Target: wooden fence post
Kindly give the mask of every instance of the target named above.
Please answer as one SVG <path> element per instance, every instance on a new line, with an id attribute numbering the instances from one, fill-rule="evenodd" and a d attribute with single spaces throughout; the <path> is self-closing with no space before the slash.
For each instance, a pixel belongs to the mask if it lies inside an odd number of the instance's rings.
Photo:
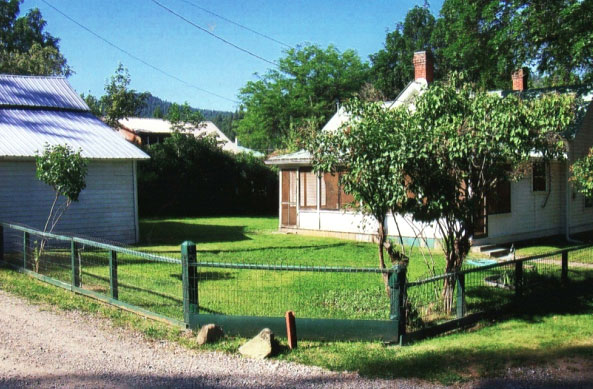
<path id="1" fill-rule="evenodd" d="M 110 293 L 112 298 L 118 300 L 118 276 L 117 269 L 118 265 L 117 260 L 117 252 L 113 250 L 109 250 L 109 257 L 110 279 Z"/>
<path id="2" fill-rule="evenodd" d="M 568 251 L 566 250 L 562 252 L 562 260 L 561 279 L 562 283 L 566 284 L 568 281 Z"/>
<path id="3" fill-rule="evenodd" d="M 522 297 L 523 291 L 523 261 L 519 261 L 515 262 L 515 294 L 517 298 L 518 298 Z"/>
<path id="4" fill-rule="evenodd" d="M 196 244 L 190 241 L 184 241 L 181 246 L 182 268 L 183 300 L 183 309 L 184 321 L 189 328 L 191 314 L 198 313 L 199 308 L 198 301 L 198 285 L 197 272 L 196 249 Z"/>
<path id="5" fill-rule="evenodd" d="M 71 277 L 71 285 L 74 287 L 80 287 L 81 283 L 80 276 L 80 268 L 78 260 L 77 261 L 78 251 L 76 245 L 76 243 L 72 238 L 71 243 L 71 268 L 72 272 Z"/>
<path id="6" fill-rule="evenodd" d="M 24 230 L 23 235 L 23 269 L 27 269 L 28 252 L 30 248 L 30 234 Z"/>
<path id="7" fill-rule="evenodd" d="M 456 275 L 457 299 L 457 318 L 459 319 L 464 317 L 466 312 L 465 295 L 465 273 L 459 273 Z"/>
<path id="8" fill-rule="evenodd" d="M 406 276 L 406 265 L 394 265 L 393 270 L 389 275 L 389 278 L 388 282 L 390 290 L 390 320 L 394 320 L 394 326 L 396 330 L 396 338 L 401 344 L 406 331 L 406 311 L 404 302 L 405 300 Z"/>

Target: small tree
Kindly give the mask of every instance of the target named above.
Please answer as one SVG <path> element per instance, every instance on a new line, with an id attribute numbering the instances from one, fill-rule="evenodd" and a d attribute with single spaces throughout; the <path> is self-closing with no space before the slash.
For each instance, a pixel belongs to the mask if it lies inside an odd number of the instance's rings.
<path id="1" fill-rule="evenodd" d="M 125 118 L 136 115 L 137 111 L 144 106 L 148 93 L 138 93 L 134 90 L 128 89 L 131 82 L 130 75 L 127 69 L 120 63 L 114 74 L 105 85 L 105 95 L 100 98 L 101 111 L 104 115 L 104 119 L 107 124 L 112 127 L 117 127 L 119 119 Z"/>
<path id="2" fill-rule="evenodd" d="M 52 187 L 54 191 L 54 196 L 47 220 L 44 226 L 43 232 L 52 232 L 61 218 L 73 201 L 78 201 L 79 194 L 86 186 L 85 179 L 87 171 L 87 166 L 85 161 L 81 155 L 81 151 L 75 152 L 67 145 L 55 145 L 51 146 L 46 144 L 43 152 L 36 157 L 36 174 L 37 178 Z M 38 271 L 39 261 L 47 241 L 44 237 L 41 241 L 35 260 L 35 271 Z M 60 197 L 64 197 L 64 201 L 58 205 Z"/>
<path id="3" fill-rule="evenodd" d="M 575 184 L 575 188 L 588 199 L 593 199 L 593 148 L 589 150 L 588 155 L 576 161 L 571 167 L 572 176 L 571 177 L 571 181 Z"/>

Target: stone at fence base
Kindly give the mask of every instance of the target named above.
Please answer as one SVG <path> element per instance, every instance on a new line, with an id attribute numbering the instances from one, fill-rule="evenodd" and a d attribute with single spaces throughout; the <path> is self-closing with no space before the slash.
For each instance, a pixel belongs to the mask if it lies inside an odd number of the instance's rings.
<path id="1" fill-rule="evenodd" d="M 245 356 L 258 359 L 264 359 L 272 354 L 274 350 L 275 346 L 275 341 L 273 332 L 269 329 L 265 327 L 260 333 L 240 347 L 239 350 L 240 353 Z"/>
<path id="2" fill-rule="evenodd" d="M 208 343 L 212 343 L 216 342 L 224 336 L 224 332 L 223 332 L 222 328 L 214 324 L 207 324 L 202 326 L 197 336 L 197 341 L 198 345 L 202 345 Z"/>

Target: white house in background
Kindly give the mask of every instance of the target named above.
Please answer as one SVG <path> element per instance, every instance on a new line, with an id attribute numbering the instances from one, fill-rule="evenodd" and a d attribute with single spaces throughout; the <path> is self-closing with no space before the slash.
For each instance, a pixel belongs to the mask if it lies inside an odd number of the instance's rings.
<path id="1" fill-rule="evenodd" d="M 162 142 L 164 138 L 170 137 L 174 130 L 171 124 L 168 120 L 153 118 L 130 117 L 130 118 L 119 120 L 120 127 L 118 132 L 129 141 L 141 145 L 148 145 Z M 233 143 L 212 121 L 205 121 L 200 124 L 198 129 L 196 130 L 188 126 L 188 131 L 194 132 L 195 136 L 214 135 L 222 144 L 222 149 L 234 153 L 249 153 L 258 157 L 263 157 L 263 154 L 239 145 L 237 139 Z"/>
<path id="2" fill-rule="evenodd" d="M 520 93 L 527 98 L 546 92 L 576 93 L 588 104 L 587 112 L 582 122 L 568 138 L 568 158 L 564 161 L 553 161 L 547 166 L 535 157 L 533 161 L 533 173 L 516 182 L 509 182 L 499 186 L 496 196 L 490 199 L 484 212 L 484 222 L 474 236 L 474 245 L 498 244 L 521 240 L 560 234 L 568 237 L 572 234 L 593 229 L 593 202 L 589 202 L 573 189 L 569 181 L 569 165 L 586 154 L 593 145 L 593 90 L 582 87 L 570 87 L 540 90 L 527 90 L 527 72 L 521 70 L 512 75 L 513 91 L 496 91 L 502 96 L 509 93 Z M 280 169 L 279 227 L 281 231 L 339 237 L 370 241 L 377 230 L 377 221 L 343 207 L 353 199 L 338 186 L 338 177 L 328 173 L 318 176 L 311 170 L 311 155 L 306 151 L 302 150 L 295 153 L 271 157 L 265 162 Z M 395 107 L 402 104 L 411 105 L 416 96 L 422 93 L 432 80 L 433 67 L 430 55 L 425 52 L 417 52 L 414 56 L 415 78 L 394 101 L 383 103 L 388 107 Z M 419 230 L 423 231 L 429 245 L 433 245 L 441 236 L 435 225 L 422 225 L 405 216 L 397 215 L 397 224 L 406 242 L 411 243 Z M 336 130 L 349 119 L 349 114 L 340 108 L 323 128 L 322 131 Z M 387 235 L 396 236 L 398 230 L 393 218 L 389 215 L 386 224 Z"/>
<path id="3" fill-rule="evenodd" d="M 68 145 L 75 150 L 81 150 L 83 157 L 88 160 L 88 173 L 86 179 L 86 188 L 81 192 L 78 202 L 74 202 L 57 225 L 55 231 L 111 240 L 126 243 L 135 243 L 139 238 L 136 175 L 136 161 L 150 158 L 143 151 L 125 140 L 91 113 L 89 108 L 63 77 L 44 77 L 0 75 L 0 221 L 21 223 L 42 230 L 48 215 L 53 198 L 53 189 L 36 178 L 35 155 L 44 150 L 44 145 Z"/>

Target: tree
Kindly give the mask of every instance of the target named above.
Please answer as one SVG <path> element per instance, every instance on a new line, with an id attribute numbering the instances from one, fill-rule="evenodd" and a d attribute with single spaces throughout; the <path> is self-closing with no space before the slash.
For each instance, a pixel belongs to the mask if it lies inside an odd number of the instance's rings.
<path id="1" fill-rule="evenodd" d="M 117 127 L 119 119 L 126 118 L 130 116 L 136 115 L 137 111 L 143 106 L 148 94 L 146 93 L 138 93 L 134 90 L 128 88 L 131 81 L 128 70 L 120 63 L 116 69 L 115 73 L 105 85 L 105 90 L 106 94 L 100 98 L 100 103 L 105 122 L 112 127 Z"/>
<path id="2" fill-rule="evenodd" d="M 59 49 L 59 40 L 44 30 L 47 24 L 38 9 L 32 9 L 23 17 L 18 17 L 21 0 L 2 0 L 0 4 L 0 72 L 13 74 L 52 75 L 61 75 L 68 76 L 73 72 Z"/>
<path id="3" fill-rule="evenodd" d="M 412 61 L 413 53 L 420 50 L 432 49 L 431 39 L 435 24 L 435 19 L 428 8 L 427 4 L 423 7 L 415 7 L 408 12 L 403 23 L 398 23 L 395 30 L 387 34 L 383 49 L 370 56 L 372 62 L 371 77 L 373 83 L 383 94 L 388 99 L 394 99 L 403 88 L 407 85 L 414 73 Z"/>
<path id="4" fill-rule="evenodd" d="M 87 166 L 85 161 L 81 155 L 81 151 L 75 152 L 67 145 L 56 145 L 52 146 L 46 144 L 42 153 L 36 156 L 36 174 L 37 178 L 53 188 L 54 194 L 54 198 L 43 231 L 51 233 L 61 218 L 73 201 L 78 201 L 80 192 L 86 187 L 85 179 L 87 171 Z M 43 238 L 35 257 L 35 271 L 38 271 L 39 261 L 43 252 L 47 240 Z M 62 204 L 58 205 L 61 196 L 64 198 Z"/>
<path id="5" fill-rule="evenodd" d="M 588 199 L 593 199 L 593 149 L 590 149 L 588 155 L 576 161 L 571 167 L 571 174 L 572 172 L 571 180 L 575 185 L 576 189 L 581 193 Z"/>
<path id="6" fill-rule="evenodd" d="M 285 51 L 285 56 L 278 61 L 278 69 L 270 70 L 256 81 L 250 81 L 241 90 L 239 95 L 242 105 L 243 118 L 238 121 L 235 130 L 242 143 L 251 148 L 262 149 L 285 147 L 288 135 L 292 129 L 298 129 L 308 120 L 314 119 L 321 125 L 325 123 L 335 111 L 337 103 L 342 102 L 356 94 L 367 79 L 368 67 L 352 49 L 342 53 L 333 46 L 323 49 L 314 44 Z"/>
<path id="7" fill-rule="evenodd" d="M 98 99 L 89 92 L 86 96 L 83 92 L 81 95 L 82 98 L 89 107 L 91 111 L 92 114 L 99 118 L 101 118 L 103 114 L 100 99 Z"/>
<path id="8" fill-rule="evenodd" d="M 159 105 L 154 108 L 152 115 L 153 118 L 157 118 L 161 119 L 164 118 L 164 114 L 160 105 Z"/>
<path id="9" fill-rule="evenodd" d="M 340 184 L 344 187 L 345 192 L 353 195 L 358 208 L 362 213 L 373 217 L 378 222 L 378 246 L 379 268 L 386 269 L 384 254 L 386 248 L 392 262 L 400 263 L 406 259 L 405 247 L 401 244 L 398 251 L 386 243 L 386 235 L 385 231 L 386 217 L 390 212 L 399 213 L 407 213 L 409 199 L 406 184 L 408 178 L 404 167 L 415 147 L 409 141 L 415 139 L 407 134 L 414 128 L 410 122 L 411 117 L 405 108 L 386 110 L 378 103 L 367 103 L 354 99 L 346 105 L 346 109 L 353 118 L 342 131 L 319 133 L 312 146 L 313 162 L 315 170 L 325 172 L 342 172 Z M 383 273 L 384 282 L 388 291 L 388 273 Z"/>
<path id="10" fill-rule="evenodd" d="M 194 129 L 196 129 L 201 125 L 204 120 L 203 114 L 199 111 L 190 107 L 188 102 L 185 102 L 182 106 L 176 103 L 172 103 L 169 108 L 167 112 L 166 119 L 170 121 L 175 129 L 180 130 L 187 130 L 188 126 Z"/>

